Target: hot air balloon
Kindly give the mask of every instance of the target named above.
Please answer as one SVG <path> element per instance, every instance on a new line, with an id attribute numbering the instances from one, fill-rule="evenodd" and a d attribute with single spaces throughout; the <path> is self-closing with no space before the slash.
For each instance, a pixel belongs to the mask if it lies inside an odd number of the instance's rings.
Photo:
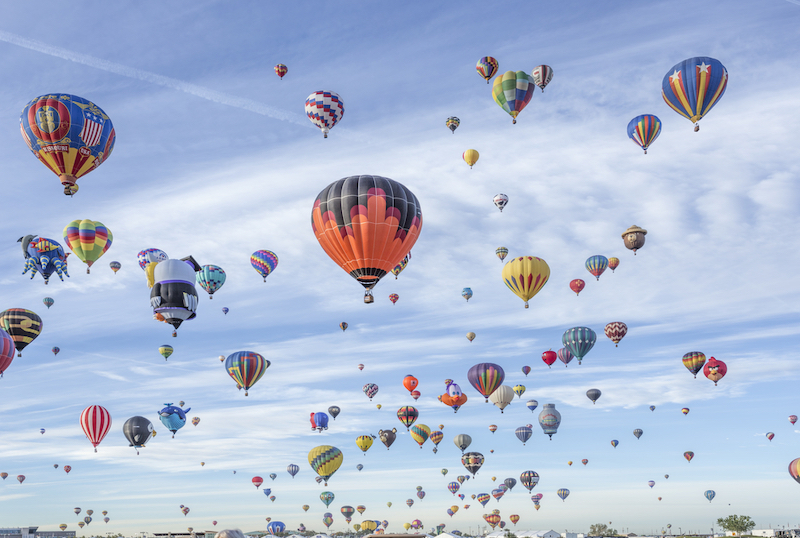
<path id="1" fill-rule="evenodd" d="M 389 295 L 389 300 L 393 303 L 391 304 L 396 304 L 396 303 L 399 299 L 399 295 L 394 293 Z"/>
<path id="2" fill-rule="evenodd" d="M 454 437 L 454 444 L 461 450 L 463 454 L 466 449 L 471 445 L 472 439 L 469 435 L 465 434 L 459 434 Z"/>
<path id="3" fill-rule="evenodd" d="M 466 299 L 467 303 L 469 300 L 473 295 L 472 289 L 467 287 L 462 289 L 462 296 Z"/>
<path id="4" fill-rule="evenodd" d="M 510 387 L 506 385 L 499 385 L 489 396 L 490 401 L 501 410 L 502 414 L 504 409 L 510 404 L 514 397 L 514 390 Z"/>
<path id="5" fill-rule="evenodd" d="M 250 260 L 251 265 L 262 277 L 264 282 L 266 282 L 266 278 L 274 271 L 278 264 L 278 257 L 274 252 L 267 250 L 257 250 L 251 255 Z"/>
<path id="6" fill-rule="evenodd" d="M 714 107 L 724 93 L 728 82 L 728 74 L 726 69 L 718 60 L 708 57 L 693 57 L 678 63 L 669 70 L 662 81 L 662 97 L 669 107 L 695 124 L 695 131 L 699 130 L 698 122 Z"/>
<path id="7" fill-rule="evenodd" d="M 322 492 L 320 495 L 320 500 L 328 507 L 334 499 L 335 495 L 331 492 L 325 491 L 327 492 Z"/>
<path id="8" fill-rule="evenodd" d="M 589 389 L 586 393 L 587 397 L 595 404 L 597 400 L 601 396 L 602 392 L 598 389 Z"/>
<path id="9" fill-rule="evenodd" d="M 165 344 L 165 345 L 160 346 L 158 349 L 159 353 L 165 358 L 165 362 L 168 358 L 168 357 L 172 355 L 174 351 L 173 347 Z"/>
<path id="10" fill-rule="evenodd" d="M 569 285 L 570 289 L 576 293 L 576 296 L 579 296 L 579 292 L 583 290 L 585 286 L 585 282 L 581 279 L 575 279 L 571 281 Z"/>
<path id="11" fill-rule="evenodd" d="M 508 71 L 495 79 L 492 90 L 494 101 L 506 112 L 512 117 L 512 123 L 516 123 L 517 116 L 522 111 L 532 98 L 535 86 L 534 81 L 531 77 L 523 71 Z"/>
<path id="12" fill-rule="evenodd" d="M 358 367 L 359 370 L 362 371 L 363 371 L 364 368 L 364 364 L 359 364 Z"/>
<path id="13" fill-rule="evenodd" d="M 326 91 L 318 91 L 309 95 L 305 102 L 305 111 L 310 121 L 323 131 L 322 132 L 326 139 L 329 131 L 342 119 L 344 112 L 344 104 L 340 96 L 334 92 Z"/>
<path id="14" fill-rule="evenodd" d="M 489 431 L 493 433 L 499 428 L 495 425 L 493 424 L 488 427 Z"/>
<path id="15" fill-rule="evenodd" d="M 556 433 L 561 421 L 561 415 L 555 408 L 555 404 L 545 404 L 540 413 L 538 421 L 543 430 L 543 433 L 549 435 L 550 440 L 552 440 L 552 435 Z"/>
<path id="16" fill-rule="evenodd" d="M 681 410 L 684 415 L 687 415 L 689 413 L 690 409 L 688 408 L 682 408 L 682 410 Z"/>
<path id="17" fill-rule="evenodd" d="M 649 483 L 648 484 L 651 489 L 654 487 L 655 483 L 655 481 L 651 480 L 647 482 Z"/>
<path id="18" fill-rule="evenodd" d="M 303 505 L 302 508 L 305 512 L 306 511 L 309 509 L 309 505 Z"/>
<path id="19" fill-rule="evenodd" d="M 411 375 L 406 375 L 403 380 L 403 385 L 409 392 L 413 392 L 416 387 L 418 386 L 419 382 L 417 378 Z"/>
<path id="20" fill-rule="evenodd" d="M 537 407 L 538 405 L 538 401 L 536 400 L 530 400 L 526 403 L 526 407 L 533 412 Z"/>
<path id="21" fill-rule="evenodd" d="M 495 499 L 499 501 L 505 493 L 506 492 L 502 489 L 499 488 L 497 489 L 492 490 L 492 495 Z"/>
<path id="22" fill-rule="evenodd" d="M 567 462 L 568 464 L 568 466 L 572 466 L 573 462 L 571 460 Z"/>
<path id="23" fill-rule="evenodd" d="M 712 490 L 708 490 L 704 492 L 704 497 L 709 500 L 710 503 L 716 495 L 714 491 Z"/>
<path id="24" fill-rule="evenodd" d="M 47 285 L 50 277 L 54 271 L 62 282 L 64 276 L 69 277 L 66 261 L 66 255 L 63 248 L 57 241 L 35 235 L 25 235 L 17 240 L 21 245 L 25 260 L 25 264 L 22 275 L 31 270 L 31 279 L 33 279 L 37 272 L 41 274 Z"/>
<path id="25" fill-rule="evenodd" d="M 186 413 L 189 409 L 184 410 L 179 407 L 172 405 L 172 403 L 164 403 L 165 407 L 160 410 L 158 414 L 160 420 L 165 427 L 172 432 L 174 438 L 175 433 L 185 425 L 186 421 Z"/>
<path id="26" fill-rule="evenodd" d="M 63 229 L 63 236 L 68 246 L 78 258 L 87 265 L 87 274 L 90 273 L 90 268 L 95 261 L 109 249 L 113 241 L 113 234 L 102 223 L 88 219 L 82 220 L 73 220 Z"/>
<path id="27" fill-rule="evenodd" d="M 411 426 L 409 431 L 412 439 L 419 444 L 421 450 L 423 444 L 428 438 L 430 434 L 430 429 L 427 425 L 421 424 L 415 424 Z"/>
<path id="28" fill-rule="evenodd" d="M 450 482 L 447 487 L 448 490 L 454 495 L 457 493 L 461 486 L 459 482 L 453 481 L 455 482 Z"/>
<path id="29" fill-rule="evenodd" d="M 502 212 L 504 208 L 509 202 L 509 197 L 502 193 L 498 193 L 493 198 L 493 202 L 496 206 Z"/>
<path id="30" fill-rule="evenodd" d="M 340 414 L 341 410 L 338 406 L 331 406 L 328 408 L 328 412 L 334 419 L 334 421 L 339 414 Z"/>
<path id="31" fill-rule="evenodd" d="M 643 430 L 636 428 L 633 432 L 634 436 L 638 439 L 642 436 L 643 432 Z"/>
<path id="32" fill-rule="evenodd" d="M 14 346 L 18 352 L 17 356 L 21 357 L 21 351 L 38 336 L 43 328 L 43 324 L 41 318 L 35 313 L 29 310 L 18 308 L 11 308 L 0 313 L 0 326 L 10 337 L 14 341 Z M 0 371 L 5 370 L 1 366 Z"/>
<path id="33" fill-rule="evenodd" d="M 568 489 L 562 488 L 557 491 L 557 495 L 564 501 L 569 496 L 570 492 Z"/>
<path id="34" fill-rule="evenodd" d="M 718 381 L 726 375 L 727 371 L 727 367 L 725 363 L 714 358 L 715 357 L 710 357 L 710 358 L 703 368 L 704 374 L 709 380 L 714 381 L 716 387 Z"/>
<path id="35" fill-rule="evenodd" d="M 582 459 L 581 461 L 583 465 L 587 465 L 588 463 L 588 459 Z"/>
<path id="36" fill-rule="evenodd" d="M 411 257 L 410 251 L 392 270 L 392 272 L 395 276 L 396 279 L 401 272 L 405 269 Z"/>
<path id="37" fill-rule="evenodd" d="M 552 80 L 553 75 L 553 71 L 551 67 L 546 65 L 540 65 L 533 69 L 531 76 L 534 82 L 541 90 L 543 92 L 548 83 Z"/>
<path id="38" fill-rule="evenodd" d="M 516 428 L 515 434 L 520 441 L 523 442 L 523 446 L 529 440 L 532 435 L 532 428 L 525 426 Z"/>
<path id="39" fill-rule="evenodd" d="M 549 279 L 550 273 L 550 268 L 543 259 L 531 256 L 521 256 L 513 259 L 505 264 L 502 273 L 503 280 L 509 289 L 523 300 L 525 304 L 525 308 L 528 308 L 528 301 L 539 292 Z"/>
<path id="40" fill-rule="evenodd" d="M 531 369 L 531 367 L 526 365 L 521 368 L 522 371 L 526 377 L 530 373 Z M 523 393 L 524 391 L 524 385 L 523 387 Z M 521 395 L 522 394 L 518 395 L 521 396 Z"/>
<path id="41" fill-rule="evenodd" d="M 285 531 L 285 523 L 278 521 L 270 521 L 267 527 L 269 534 L 274 536 Z"/>
<path id="42" fill-rule="evenodd" d="M 499 365 L 491 363 L 481 363 L 471 367 L 468 373 L 468 379 L 474 388 L 485 397 L 486 402 L 489 402 L 489 397 L 502 383 L 505 378 L 504 370 Z"/>
<path id="43" fill-rule="evenodd" d="M 281 80 L 287 74 L 288 70 L 287 66 L 279 63 L 274 68 L 276 75 L 278 75 Z M 273 533 L 271 532 L 271 534 L 275 534 Z"/>
<path id="44" fill-rule="evenodd" d="M 111 424 L 111 417 L 109 413 L 104 407 L 97 405 L 92 405 L 83 410 L 80 417 L 80 424 L 86 436 L 95 448 L 94 451 L 97 452 L 97 447 L 109 431 Z"/>
<path id="45" fill-rule="evenodd" d="M 615 347 L 618 347 L 618 344 L 621 340 L 627 333 L 628 328 L 626 324 L 622 322 L 611 322 L 606 325 L 604 331 L 606 336 L 610 339 L 615 343 Z"/>
<path id="46" fill-rule="evenodd" d="M 308 455 L 308 460 L 311 467 L 327 485 L 327 481 L 339 468 L 343 460 L 343 454 L 338 448 L 327 445 L 321 445 L 311 450 Z"/>
<path id="47" fill-rule="evenodd" d="M 526 387 L 522 385 L 518 384 L 513 387 L 513 391 L 517 396 L 521 398 L 521 395 L 526 391 Z M 528 372 L 530 371 L 530 367 L 523 367 L 523 374 L 524 372 L 527 376 L 527 372 L 525 372 L 525 368 L 528 368 Z"/>
<path id="48" fill-rule="evenodd" d="M 294 478 L 295 475 L 299 472 L 299 468 L 296 464 L 291 464 L 287 466 L 287 472 Z"/>
<path id="49" fill-rule="evenodd" d="M 477 472 L 483 464 L 485 459 L 481 453 L 475 452 L 469 452 L 464 454 L 463 453 L 461 460 L 468 472 L 472 473 L 474 477 Z"/>
<path id="50" fill-rule="evenodd" d="M 562 337 L 562 342 L 566 348 L 570 351 L 573 356 L 577 358 L 580 364 L 582 359 L 592 348 L 596 341 L 596 333 L 591 329 L 587 327 L 576 327 L 566 330 Z"/>
<path id="51" fill-rule="evenodd" d="M 790 475 L 796 482 L 800 483 L 800 458 L 792 460 L 788 467 Z"/>
<path id="52" fill-rule="evenodd" d="M 636 254 L 636 250 L 640 249 L 645 243 L 645 236 L 648 231 L 635 225 L 633 225 L 627 229 L 621 235 L 624 241 L 625 246 Z"/>
<path id="53" fill-rule="evenodd" d="M 358 505 L 360 506 L 357 506 L 357 511 L 360 513 L 358 514 L 363 514 L 363 513 L 366 509 L 366 507 L 362 505 Z"/>
<path id="54" fill-rule="evenodd" d="M 341 322 L 339 325 L 343 332 L 348 328 L 348 324 L 345 322 Z"/>
<path id="55" fill-rule="evenodd" d="M 474 149 L 469 149 L 464 151 L 462 155 L 462 159 L 472 168 L 474 164 L 478 161 L 480 156 L 478 151 Z"/>
<path id="56" fill-rule="evenodd" d="M 198 298 L 195 286 L 195 272 L 201 269 L 191 255 L 181 259 L 169 259 L 159 262 L 153 266 L 153 284 L 150 296 L 150 304 L 153 309 L 155 319 L 171 324 L 174 328 L 173 337 L 177 336 L 176 331 L 184 321 L 194 319 L 198 302 Z"/>
<path id="57" fill-rule="evenodd" d="M 43 302 L 48 309 L 53 305 L 55 301 L 53 298 L 49 297 L 45 297 L 43 300 Z"/>
<path id="58" fill-rule="evenodd" d="M 239 351 L 228 356 L 225 362 L 225 369 L 238 386 L 245 389 L 245 396 L 248 396 L 248 391 L 264 374 L 271 363 L 260 354 L 250 351 Z"/>
<path id="59" fill-rule="evenodd" d="M 25 475 L 19 475 L 16 477 L 19 483 L 22 484 L 26 478 Z"/>
<path id="60" fill-rule="evenodd" d="M 56 346 L 55 346 L 50 350 L 54 353 L 53 354 L 57 356 L 57 355 L 60 351 L 60 348 Z"/>
<path id="61" fill-rule="evenodd" d="M 466 338 L 471 342 L 475 339 L 476 335 L 474 332 L 469 332 L 466 334 Z"/>
<path id="62" fill-rule="evenodd" d="M 767 439 L 771 442 L 771 441 L 774 437 L 774 433 L 770 432 L 769 431 L 766 435 Z"/>
<path id="63" fill-rule="evenodd" d="M 85 526 L 85 522 L 81 521 L 79 523 L 78 521 L 78 525 L 81 529 L 82 528 Z"/>
<path id="64" fill-rule="evenodd" d="M 562 361 L 565 365 L 565 367 L 568 367 L 568 363 L 573 359 L 573 355 L 568 348 L 561 348 L 557 353 L 558 359 Z"/>
<path id="65" fill-rule="evenodd" d="M 689 462 L 693 459 L 694 455 L 695 454 L 691 451 L 686 451 L 688 452 L 684 452 L 684 455 L 685 459 Z"/>
<path id="66" fill-rule="evenodd" d="M 696 374 L 702 369 L 706 361 L 706 357 L 703 353 L 699 352 L 689 352 L 684 355 L 682 359 L 684 365 L 694 376 L 696 379 Z"/>
<path id="67" fill-rule="evenodd" d="M 477 495 L 477 499 L 480 504 L 485 507 L 485 506 L 489 501 L 492 497 L 487 493 L 480 493 Z"/>
<path id="68" fill-rule="evenodd" d="M 60 524 L 59 527 L 62 531 L 66 530 L 68 527 L 68 525 L 66 524 Z"/>
<path id="69" fill-rule="evenodd" d="M 387 447 L 387 451 L 396 439 L 396 434 L 397 430 L 394 428 L 391 430 L 379 430 L 379 438 L 383 444 Z"/>
<path id="70" fill-rule="evenodd" d="M 660 133 L 661 129 L 661 121 L 657 116 L 649 114 L 644 114 L 633 118 L 629 123 L 627 127 L 627 133 L 629 137 L 633 142 L 644 150 L 644 154 L 647 154 L 647 150 L 652 143 L 656 140 Z"/>
<path id="71" fill-rule="evenodd" d="M 422 215 L 419 203 L 414 194 L 401 184 L 388 178 L 377 176 L 362 175 L 345 178 L 331 184 L 318 195 L 312 210 L 312 228 L 320 244 L 327 254 L 365 288 L 365 303 L 373 302 L 371 291 L 377 282 L 407 255 L 418 238 L 422 224 Z"/>
<path id="72" fill-rule="evenodd" d="M 196 274 L 196 281 L 209 295 L 209 299 L 213 299 L 213 294 L 220 289 L 225 282 L 226 278 L 226 273 L 221 267 L 214 265 L 204 265 Z"/>
<path id="73" fill-rule="evenodd" d="M 790 415 L 788 418 L 788 419 L 793 426 L 797 421 L 798 419 L 799 418 L 795 415 Z"/>
<path id="74" fill-rule="evenodd" d="M 557 353 L 552 351 L 553 350 L 549 350 L 542 353 L 542 361 L 550 367 L 555 361 L 558 357 Z"/>
<path id="75" fill-rule="evenodd" d="M 121 263 L 117 261 L 113 261 L 109 263 L 109 266 L 114 273 L 116 274 L 116 273 L 121 267 Z"/>
<path id="76" fill-rule="evenodd" d="M 123 433 L 128 441 L 130 446 L 136 448 L 137 455 L 139 454 L 138 449 L 143 448 L 153 435 L 153 424 L 147 419 L 140 416 L 135 416 L 128 419 L 123 426 Z"/>
<path id="77" fill-rule="evenodd" d="M 328 429 L 328 415 L 323 412 L 318 412 L 316 413 L 311 413 L 311 418 L 312 430 L 316 429 L 320 432 Z"/>
<path id="78" fill-rule="evenodd" d="M 429 438 L 435 445 L 433 451 L 434 453 L 438 452 L 438 445 L 443 438 L 443 432 L 438 430 L 436 431 L 431 431 Z"/>
<path id="79" fill-rule="evenodd" d="M 355 512 L 355 509 L 351 506 L 347 505 L 342 507 L 341 507 L 340 511 L 345 517 L 347 519 L 351 518 Z"/>
<path id="80" fill-rule="evenodd" d="M 483 57 L 477 62 L 476 69 L 480 75 L 486 80 L 488 85 L 490 79 L 494 76 L 498 69 L 498 61 L 494 58 L 490 56 L 486 56 L 488 57 Z"/>
<path id="81" fill-rule="evenodd" d="M 450 116 L 452 117 L 448 117 L 446 121 L 446 125 L 451 131 L 454 134 L 455 131 L 460 124 L 460 119 L 454 116 Z"/>
<path id="82" fill-rule="evenodd" d="M 356 444 L 361 450 L 365 455 L 367 451 L 372 445 L 375 436 L 369 435 L 363 435 L 356 438 Z"/>
<path id="83" fill-rule="evenodd" d="M 596 255 L 586 259 L 585 266 L 588 271 L 599 280 L 599 278 L 606 269 L 608 265 L 608 259 L 604 256 L 600 255 Z"/>
<path id="84" fill-rule="evenodd" d="M 496 249 L 496 254 L 498 258 L 499 258 L 501 262 L 505 259 L 508 253 L 508 249 L 504 247 L 500 247 Z"/>
<path id="85" fill-rule="evenodd" d="M 77 191 L 76 181 L 99 166 L 111 155 L 115 142 L 115 132 L 112 122 L 103 110 L 89 100 L 70 94 L 58 93 L 39 96 L 32 100 L 24 107 L 20 119 L 20 130 L 28 147 L 41 163 L 58 176 L 64 188 L 64 194 L 71 195 Z"/>
<path id="86" fill-rule="evenodd" d="M 410 508 L 412 507 L 415 501 L 414 500 L 409 498 L 406 501 L 407 506 Z M 410 525 L 409 526 L 410 528 Z"/>
<path id="87" fill-rule="evenodd" d="M 372 383 L 368 383 L 363 386 L 362 391 L 367 395 L 370 400 L 376 395 L 379 389 L 378 385 Z"/>

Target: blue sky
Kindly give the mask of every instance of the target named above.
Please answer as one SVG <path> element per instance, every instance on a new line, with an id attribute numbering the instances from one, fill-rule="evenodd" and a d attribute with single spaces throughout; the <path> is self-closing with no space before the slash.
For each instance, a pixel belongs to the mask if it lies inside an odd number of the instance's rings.
<path id="1" fill-rule="evenodd" d="M 5 80 L 0 89 L 0 148 L 4 171 L 4 230 L 0 260 L 3 308 L 27 307 L 42 315 L 45 330 L 0 379 L 0 470 L 12 475 L 0 485 L 1 525 L 78 526 L 73 507 L 95 510 L 95 521 L 80 534 L 214 528 L 263 529 L 266 517 L 322 531 L 322 513 L 334 512 L 333 531 L 346 528 L 340 506 L 366 504 L 364 519 L 388 520 L 394 533 L 412 519 L 466 531 L 483 526 L 482 513 L 520 514 L 516 528 L 585 531 L 598 521 L 639 533 L 659 533 L 664 526 L 706 532 L 718 517 L 747 513 L 762 527 L 793 524 L 798 490 L 785 468 L 800 455 L 799 430 L 786 416 L 799 413 L 796 268 L 800 262 L 792 237 L 800 222 L 796 154 L 799 6 L 784 0 L 730 2 L 545 2 L 414 4 L 398 8 L 350 2 L 279 5 L 256 2 L 140 3 L 133 7 L 84 2 L 5 6 L 0 31 Z M 375 305 L 363 305 L 361 287 L 328 258 L 314 239 L 308 218 L 316 194 L 332 181 L 355 174 L 380 174 L 404 183 L 420 200 L 425 224 L 407 270 L 378 284 Z M 114 121 L 118 140 L 112 158 L 80 181 L 81 191 L 71 199 L 64 197 L 56 178 L 29 153 L 18 132 L 19 113 L 28 100 L 48 92 L 69 92 L 97 102 Z M 144 275 L 136 265 L 136 252 L 149 247 L 223 267 L 229 279 L 211 302 L 202 291 L 197 319 L 183 324 L 178 339 L 152 318 Z M 100 220 L 114 233 L 113 245 L 89 276 L 72 256 L 68 282 L 28 280 L 16 238 L 31 233 L 60 240 L 63 226 L 77 218 Z M 659 96 L 663 74 L 684 58 L 704 55 L 719 59 L 731 74 L 727 92 L 694 134 L 691 123 L 670 110 Z M 501 72 L 551 65 L 556 75 L 512 124 L 473 67 L 485 54 L 498 58 Z M 526 309 L 502 283 L 495 249 L 502 244 L 514 255 L 539 255 L 551 266 L 551 280 Z M 465 372 L 477 362 L 497 362 L 507 371 L 506 383 L 528 388 L 502 415 L 469 386 Z M 600 340 L 581 365 L 545 367 L 540 353 L 561 347 L 561 334 L 572 326 L 592 326 Z M 266 374 L 245 399 L 216 358 L 240 350 L 258 351 L 272 362 Z M 322 89 L 340 93 L 347 111 L 326 140 L 303 116 L 305 96 Z M 522 485 L 484 508 L 469 498 L 529 469 L 541 474 L 542 509 L 536 512 Z M 464 470 L 452 438 L 466 432 L 488 460 L 457 501 L 445 486 Z M 438 454 L 413 442 L 394 415 L 397 407 L 414 404 L 423 424 L 446 426 Z M 115 422 L 95 455 L 77 423 L 81 410 L 91 403 L 108 407 Z M 344 463 L 325 488 L 314 481 L 306 453 L 323 443 L 343 450 Z M 646 112 L 662 119 L 663 132 L 646 156 L 624 134 L 629 119 Z M 718 386 L 685 370 L 679 358 L 694 349 L 727 362 L 728 373 Z M 165 402 L 183 401 L 202 422 L 171 437 L 155 416 Z M 136 414 L 153 420 L 159 435 L 137 456 L 121 434 L 123 422 Z M 555 403 L 563 416 L 560 431 L 548 442 L 523 402 Z M 281 262 L 265 284 L 249 265 L 249 255 L 260 248 L 276 251 Z M 456 414 L 436 400 L 448 377 L 459 383 L 471 400 Z M 378 442 L 363 456 L 354 438 L 396 426 L 399 437 L 389 452 Z M 593 281 L 582 265 L 594 253 L 621 258 L 620 268 Z M 648 229 L 647 243 L 637 256 L 624 248 L 619 234 L 634 223 Z M 324 433 L 311 433 L 308 415 L 335 404 L 343 411 Z M 617 349 L 600 332 L 608 321 L 626 321 L 630 331 Z M 407 373 L 419 377 L 422 396 L 415 404 L 401 384 Z M 257 474 L 277 498 L 273 504 L 249 482 Z M 528 422 L 535 434 L 524 447 L 512 432 Z M 482 155 L 472 171 L 460 158 L 471 147 Z M 511 197 L 502 214 L 491 203 L 498 191 Z M 360 390 L 368 381 L 381 387 L 372 403 Z M 578 298 L 567 287 L 574 277 L 588 284 Z M 176 348 L 166 364 L 156 349 L 165 342 Z M 454 135 L 443 124 L 451 114 L 462 120 Z M 594 407 L 584 394 L 591 387 L 604 392 Z M 337 496 L 328 510 L 318 497 L 326 489 Z M 277 62 L 290 68 L 282 81 L 271 70 Z M 419 484 L 428 495 L 408 508 Z M 293 480 L 284 469 L 293 462 L 302 470 Z M 451 520 L 444 511 L 454 503 L 463 507 Z M 468 304 L 459 295 L 466 285 L 475 292 Z M 114 259 L 124 266 L 115 276 L 106 266 Z M 560 487 L 572 491 L 564 503 L 555 494 Z M 710 505 L 702 495 L 708 488 L 718 493 Z"/>

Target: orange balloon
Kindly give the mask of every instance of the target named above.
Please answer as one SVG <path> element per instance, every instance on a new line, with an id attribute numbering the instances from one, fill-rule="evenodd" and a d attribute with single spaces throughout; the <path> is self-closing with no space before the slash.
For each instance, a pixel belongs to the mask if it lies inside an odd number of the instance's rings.
<path id="1" fill-rule="evenodd" d="M 418 379 L 411 375 L 406 375 L 403 381 L 403 385 L 409 392 L 413 392 L 418 385 L 419 384 Z"/>

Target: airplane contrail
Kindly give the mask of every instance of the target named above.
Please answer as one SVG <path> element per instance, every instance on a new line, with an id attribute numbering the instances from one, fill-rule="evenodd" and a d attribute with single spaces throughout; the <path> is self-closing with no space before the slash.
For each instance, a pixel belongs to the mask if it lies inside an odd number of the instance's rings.
<path id="1" fill-rule="evenodd" d="M 49 45 L 39 41 L 30 39 L 0 30 L 0 41 L 6 42 L 24 48 L 130 78 L 166 87 L 183 92 L 217 103 L 230 106 L 249 111 L 275 119 L 285 121 L 306 127 L 315 127 L 308 122 L 303 120 L 303 116 L 265 105 L 260 102 L 227 94 L 194 84 L 116 63 L 92 56 Z"/>

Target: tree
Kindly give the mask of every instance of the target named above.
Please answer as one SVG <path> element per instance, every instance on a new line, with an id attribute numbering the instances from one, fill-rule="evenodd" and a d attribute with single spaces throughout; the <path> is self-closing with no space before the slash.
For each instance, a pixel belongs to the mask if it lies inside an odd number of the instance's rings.
<path id="1" fill-rule="evenodd" d="M 598 524 L 594 524 L 590 526 L 589 535 L 592 536 L 614 536 L 619 534 L 616 530 L 609 527 L 605 524 L 600 523 Z"/>
<path id="2" fill-rule="evenodd" d="M 755 522 L 753 522 L 749 516 L 731 515 L 725 518 L 719 518 L 716 523 L 725 530 L 733 532 L 740 536 L 747 533 L 755 527 Z"/>

